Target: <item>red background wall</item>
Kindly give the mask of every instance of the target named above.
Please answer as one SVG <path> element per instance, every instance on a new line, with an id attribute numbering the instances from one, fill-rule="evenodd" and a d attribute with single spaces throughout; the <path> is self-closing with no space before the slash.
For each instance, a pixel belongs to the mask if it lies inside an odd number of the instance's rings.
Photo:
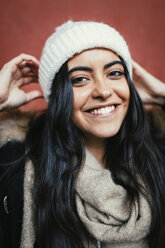
<path id="1" fill-rule="evenodd" d="M 77 20 L 91 20 L 102 21 L 111 25 L 120 31 L 127 41 L 133 58 L 161 80 L 165 81 L 165 72 L 164 68 L 165 64 L 165 48 L 165 0 L 78 0 L 0 0 L 0 68 L 6 62 L 15 56 L 23 52 L 24 53 L 32 54 L 38 58 L 40 57 L 41 50 L 46 38 L 53 32 L 55 26 L 59 25 L 68 19 Z M 28 106 L 30 107 L 40 109 L 43 107 L 43 102 L 36 100 Z"/>

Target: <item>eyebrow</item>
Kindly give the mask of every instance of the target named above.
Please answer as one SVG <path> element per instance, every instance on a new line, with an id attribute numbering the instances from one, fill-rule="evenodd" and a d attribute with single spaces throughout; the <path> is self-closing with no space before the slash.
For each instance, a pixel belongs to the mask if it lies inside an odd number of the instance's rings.
<path id="1" fill-rule="evenodd" d="M 92 72 L 93 71 L 90 67 L 80 66 L 79 67 L 75 67 L 71 69 L 68 73 L 69 73 L 69 76 L 72 72 L 77 71 L 87 71 Z"/>
<path id="2" fill-rule="evenodd" d="M 93 72 L 93 71 L 90 67 L 82 66 L 78 66 L 80 67 L 75 67 L 71 69 L 68 73 L 69 73 L 69 76 L 72 72 L 77 71 L 84 71 Z M 104 66 L 104 69 L 106 69 L 116 64 L 124 65 L 121 63 L 123 62 L 116 60 L 118 61 L 113 61 L 109 63 Z"/>
<path id="3" fill-rule="evenodd" d="M 116 64 L 124 65 L 121 63 L 123 62 L 116 60 L 118 61 L 113 61 L 109 63 L 104 66 L 104 69 L 106 69 Z"/>

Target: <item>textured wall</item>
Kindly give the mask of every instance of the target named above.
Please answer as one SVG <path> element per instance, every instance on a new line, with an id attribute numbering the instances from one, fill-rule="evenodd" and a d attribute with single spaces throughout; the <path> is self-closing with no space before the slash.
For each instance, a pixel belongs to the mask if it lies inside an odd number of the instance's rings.
<path id="1" fill-rule="evenodd" d="M 165 82 L 165 72 L 164 67 L 165 51 L 164 47 L 165 43 L 165 0 L 82 0 L 25 0 L 0 0 L 0 67 L 11 58 L 23 52 L 31 54 L 39 58 L 40 56 L 41 50 L 46 38 L 49 36 L 54 29 L 54 27 L 69 19 L 78 20 L 93 20 L 106 22 L 119 30 L 128 42 L 133 58 L 156 76 Z M 39 110 L 41 107 L 40 102 L 36 101 L 29 107 L 37 106 Z"/>

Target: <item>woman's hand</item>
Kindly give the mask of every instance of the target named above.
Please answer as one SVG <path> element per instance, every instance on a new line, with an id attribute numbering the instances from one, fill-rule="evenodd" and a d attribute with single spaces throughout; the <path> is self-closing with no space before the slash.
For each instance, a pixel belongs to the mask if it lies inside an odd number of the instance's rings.
<path id="1" fill-rule="evenodd" d="M 3 66 L 3 67 L 0 72 L 0 111 L 2 111 L 16 108 L 25 104 L 33 100 L 34 99 L 42 97 L 42 93 L 38 90 L 33 90 L 27 93 L 22 90 L 21 87 L 30 83 L 34 82 L 38 82 L 38 66 L 39 64 L 36 58 L 32 56 L 24 54 L 22 54 L 17 57 L 16 57 Z"/>
<path id="2" fill-rule="evenodd" d="M 162 82 L 153 76 L 138 64 L 134 61 L 133 62 L 133 82 L 144 104 L 156 104 L 161 105 L 165 104 L 165 83 Z"/>

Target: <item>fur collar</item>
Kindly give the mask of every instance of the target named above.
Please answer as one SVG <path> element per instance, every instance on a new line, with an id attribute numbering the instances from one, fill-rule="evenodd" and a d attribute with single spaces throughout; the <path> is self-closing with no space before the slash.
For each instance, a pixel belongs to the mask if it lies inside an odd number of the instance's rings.
<path id="1" fill-rule="evenodd" d="M 19 110 L 11 110 L 13 111 L 3 112 L 0 115 L 0 147 L 1 147 L 7 143 L 8 141 L 13 140 L 24 141 L 28 130 L 30 121 L 34 118 L 36 114 L 33 112 L 24 113 Z"/>

